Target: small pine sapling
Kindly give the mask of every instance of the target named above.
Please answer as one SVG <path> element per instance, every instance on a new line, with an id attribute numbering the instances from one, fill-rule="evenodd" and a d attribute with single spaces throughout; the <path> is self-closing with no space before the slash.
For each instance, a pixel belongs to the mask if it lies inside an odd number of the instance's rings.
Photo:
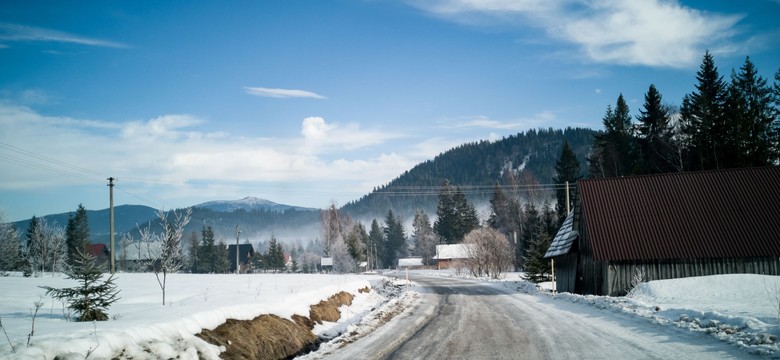
<path id="1" fill-rule="evenodd" d="M 59 289 L 48 287 L 41 287 L 47 290 L 46 294 L 61 300 L 68 301 L 69 307 L 77 314 L 77 321 L 83 322 L 88 321 L 104 321 L 109 319 L 107 312 L 110 305 L 119 300 L 118 296 L 119 291 L 113 281 L 113 274 L 105 280 L 101 280 L 103 275 L 101 270 L 96 266 L 94 257 L 79 251 L 73 267 L 70 271 L 66 273 L 68 279 L 76 280 L 81 284 L 76 287 Z"/>

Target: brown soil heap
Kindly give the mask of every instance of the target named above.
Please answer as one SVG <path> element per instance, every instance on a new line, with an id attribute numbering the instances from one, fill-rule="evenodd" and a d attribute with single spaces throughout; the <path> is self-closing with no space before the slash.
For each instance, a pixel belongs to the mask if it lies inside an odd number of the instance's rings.
<path id="1" fill-rule="evenodd" d="M 196 336 L 212 344 L 225 347 L 226 351 L 219 355 L 224 359 L 282 359 L 291 358 L 296 355 L 316 349 L 319 343 L 318 339 L 311 331 L 316 323 L 320 324 L 324 321 L 336 322 L 340 319 L 339 307 L 343 305 L 351 305 L 354 296 L 346 292 L 340 292 L 323 301 L 318 304 L 310 306 L 309 318 L 299 315 L 293 315 L 291 320 L 270 314 L 261 315 L 251 320 L 239 320 L 229 319 L 223 324 L 212 330 L 204 330 Z"/>

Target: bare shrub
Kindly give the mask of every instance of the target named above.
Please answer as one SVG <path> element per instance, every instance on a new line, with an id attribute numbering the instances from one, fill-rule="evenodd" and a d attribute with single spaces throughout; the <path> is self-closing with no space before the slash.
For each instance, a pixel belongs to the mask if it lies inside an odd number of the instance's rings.
<path id="1" fill-rule="evenodd" d="M 513 265 L 513 253 L 512 248 L 507 238 L 502 234 L 496 230 L 491 228 L 480 228 L 473 230 L 464 237 L 464 243 L 467 247 L 467 254 L 468 256 L 467 265 L 473 276 L 480 276 L 484 273 L 485 275 L 495 279 L 499 278 L 502 273 L 510 270 Z"/>

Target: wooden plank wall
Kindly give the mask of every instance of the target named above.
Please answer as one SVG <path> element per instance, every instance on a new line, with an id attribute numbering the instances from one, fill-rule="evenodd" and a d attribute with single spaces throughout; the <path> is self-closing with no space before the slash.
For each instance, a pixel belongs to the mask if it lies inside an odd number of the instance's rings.
<path id="1" fill-rule="evenodd" d="M 769 275 L 780 275 L 780 258 L 733 258 L 729 259 L 689 259 L 665 261 L 639 262 L 613 262 L 609 264 L 606 281 L 607 285 L 604 289 L 603 295 L 618 296 L 625 295 L 631 288 L 631 283 L 636 268 L 643 268 L 645 273 L 646 281 L 725 274 L 738 274 L 745 273 Z"/>

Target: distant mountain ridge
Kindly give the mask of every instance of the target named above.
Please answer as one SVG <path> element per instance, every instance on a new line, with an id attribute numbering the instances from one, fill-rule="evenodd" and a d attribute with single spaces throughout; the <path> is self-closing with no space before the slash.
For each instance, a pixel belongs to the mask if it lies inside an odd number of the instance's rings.
<path id="1" fill-rule="evenodd" d="M 282 213 L 288 210 L 308 211 L 317 209 L 300 207 L 276 203 L 272 201 L 255 197 L 247 197 L 237 200 L 218 200 L 206 202 L 201 204 L 195 205 L 192 207 L 208 209 L 217 212 L 232 212 L 238 210 L 243 210 L 248 212 L 255 211 L 268 211 Z"/>

